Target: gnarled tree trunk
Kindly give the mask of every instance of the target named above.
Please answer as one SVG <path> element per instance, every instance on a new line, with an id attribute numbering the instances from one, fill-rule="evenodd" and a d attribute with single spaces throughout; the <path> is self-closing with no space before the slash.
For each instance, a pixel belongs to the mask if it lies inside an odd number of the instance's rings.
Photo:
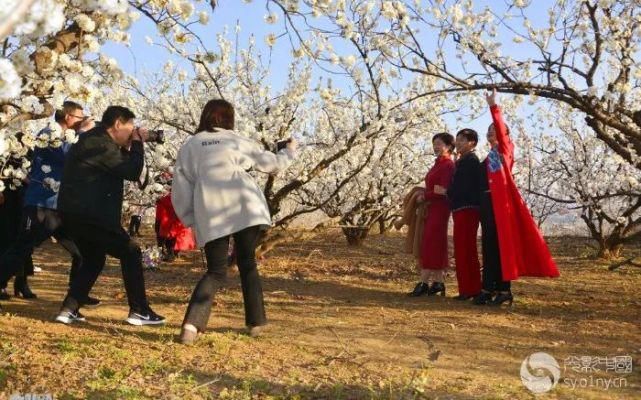
<path id="1" fill-rule="evenodd" d="M 362 245 L 362 243 L 367 237 L 369 233 L 370 227 L 343 227 L 342 230 L 347 240 L 347 241 L 350 246 L 358 246 Z"/>
<path id="2" fill-rule="evenodd" d="M 624 247 L 623 244 L 612 244 L 607 241 L 600 241 L 599 245 L 597 257 L 607 260 L 617 259 L 621 257 L 622 253 Z"/>

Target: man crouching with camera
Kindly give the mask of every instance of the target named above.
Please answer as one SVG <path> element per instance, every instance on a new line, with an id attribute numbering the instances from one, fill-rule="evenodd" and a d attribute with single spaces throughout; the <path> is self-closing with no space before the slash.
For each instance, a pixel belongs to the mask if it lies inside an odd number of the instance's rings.
<path id="1" fill-rule="evenodd" d="M 65 226 L 78 247 L 83 258 L 82 268 L 74 278 L 56 321 L 67 324 L 85 320 L 79 311 L 81 303 L 77 300 L 86 298 L 104 267 L 107 254 L 120 260 L 124 283 L 130 310 L 126 321 L 133 325 L 164 324 L 165 318 L 152 311 L 146 297 L 140 247 L 132 240 L 121 225 L 124 180 L 137 181 L 142 173 L 144 165 L 143 143 L 147 137 L 148 130 L 134 127 L 134 113 L 125 107 L 111 105 L 104 113 L 100 124 L 82 135 L 69 151 L 64 167 L 58 203 Z"/>

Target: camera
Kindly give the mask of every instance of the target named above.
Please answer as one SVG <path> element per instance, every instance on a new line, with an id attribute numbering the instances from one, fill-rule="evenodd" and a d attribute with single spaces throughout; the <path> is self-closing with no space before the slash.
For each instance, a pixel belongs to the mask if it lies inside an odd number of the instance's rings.
<path id="1" fill-rule="evenodd" d="M 158 143 L 159 144 L 164 144 L 165 140 L 164 135 L 164 130 L 149 130 L 147 136 L 146 142 Z"/>

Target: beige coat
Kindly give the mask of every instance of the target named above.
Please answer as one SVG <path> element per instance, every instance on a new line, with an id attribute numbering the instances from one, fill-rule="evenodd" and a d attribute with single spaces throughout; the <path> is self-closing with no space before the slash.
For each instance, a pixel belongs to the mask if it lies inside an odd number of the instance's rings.
<path id="1" fill-rule="evenodd" d="M 402 218 L 394 223 L 397 230 L 405 225 L 409 226 L 405 242 L 405 252 L 414 255 L 418 260 L 420 257 L 420 248 L 422 241 L 424 225 L 427 209 L 425 201 L 419 201 L 418 197 L 424 194 L 425 188 L 418 186 L 411 189 L 405 197 L 403 201 L 403 211 Z"/>

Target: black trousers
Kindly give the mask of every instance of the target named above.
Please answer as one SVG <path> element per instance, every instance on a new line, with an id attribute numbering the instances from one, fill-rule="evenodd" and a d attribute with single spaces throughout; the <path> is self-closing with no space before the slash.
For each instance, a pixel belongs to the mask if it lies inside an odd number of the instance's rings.
<path id="1" fill-rule="evenodd" d="M 57 241 L 72 257 L 72 262 L 69 283 L 78 273 L 82 264 L 82 257 L 78 248 L 69 236 L 66 228 L 62 226 L 60 216 L 56 211 L 27 205 L 23 210 L 21 226 L 15 241 L 0 257 L 0 282 L 6 282 L 14 275 L 24 273 L 29 274 L 28 270 L 22 272 L 25 266 L 29 267 L 29 261 L 35 247 L 39 246 L 52 235 Z"/>
<path id="2" fill-rule="evenodd" d="M 130 219 L 129 230 L 129 234 L 131 237 L 139 235 L 139 230 L 141 225 L 142 217 L 143 216 L 137 215 L 132 215 Z"/>
<path id="3" fill-rule="evenodd" d="M 480 219 L 482 231 L 482 248 L 483 258 L 482 285 L 483 289 L 490 292 L 497 291 L 509 291 L 511 286 L 510 281 L 502 281 L 502 274 L 498 236 L 495 218 L 492 203 L 491 192 L 485 192 L 481 194 L 480 211 Z"/>
<path id="4" fill-rule="evenodd" d="M 226 283 L 228 263 L 228 252 L 230 236 L 208 242 L 205 246 L 205 252 L 207 260 L 207 271 L 197 284 L 191 297 L 186 313 L 183 324 L 192 324 L 200 331 L 204 331 L 207 326 L 215 293 Z M 263 325 L 267 323 L 265 312 L 262 286 L 255 259 L 255 250 L 258 236 L 260 231 L 258 226 L 253 226 L 240 231 L 232 235 L 236 244 L 238 264 L 240 275 L 244 304 L 246 325 L 250 327 Z"/>
<path id="5" fill-rule="evenodd" d="M 21 223 L 23 207 L 23 188 L 12 190 L 7 187 L 3 193 L 4 203 L 0 205 L 0 257 L 12 246 L 21 230 Z M 34 268 L 31 254 L 25 261 L 25 263 L 16 270 L 15 275 L 17 279 L 26 279 L 26 276 L 34 274 Z M 0 289 L 6 289 L 9 279 L 0 282 Z"/>
<path id="6" fill-rule="evenodd" d="M 134 312 L 145 313 L 149 308 L 146 296 L 142 263 L 142 255 L 140 247 L 133 241 L 122 227 L 116 228 L 108 228 L 88 223 L 80 217 L 67 215 L 63 215 L 63 219 L 68 232 L 77 245 L 83 260 L 83 265 L 79 272 L 73 279 L 68 293 L 63 303 L 63 308 L 73 311 L 77 310 L 82 304 L 82 299 L 86 299 L 97 279 L 104 267 L 107 254 L 120 260 L 123 279 L 130 309 Z"/>
<path id="7" fill-rule="evenodd" d="M 31 254 L 25 261 L 24 265 L 18 268 L 15 272 L 15 278 L 14 285 L 19 285 L 19 282 L 26 283 L 27 277 L 34 275 L 34 267 L 33 262 Z M 0 289 L 7 289 L 8 284 L 10 277 L 5 280 L 0 282 Z"/>

